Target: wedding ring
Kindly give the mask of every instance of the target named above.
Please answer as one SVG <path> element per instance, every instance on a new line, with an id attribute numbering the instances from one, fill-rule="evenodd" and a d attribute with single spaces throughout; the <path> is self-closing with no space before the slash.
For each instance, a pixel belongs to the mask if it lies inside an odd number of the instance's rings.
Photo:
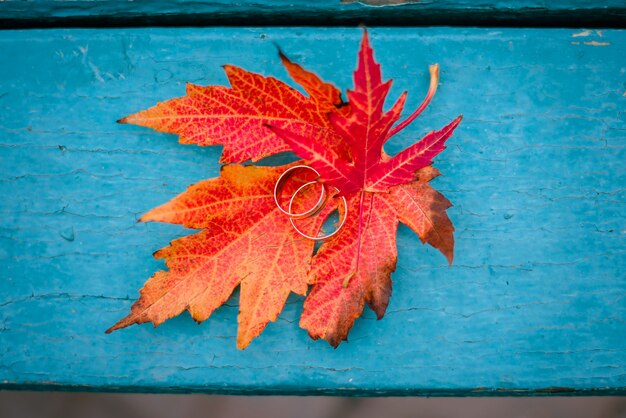
<path id="1" fill-rule="evenodd" d="M 305 165 L 296 165 L 285 170 L 278 179 L 274 188 L 274 201 L 279 210 L 291 219 L 301 219 L 309 217 L 316 213 L 324 205 L 326 198 L 326 186 L 322 183 L 315 181 L 306 183 L 305 186 L 318 183 L 321 184 L 322 188 L 319 199 L 314 206 L 304 212 L 298 213 L 293 213 L 291 210 L 294 196 L 305 187 L 303 185 L 296 191 L 292 197 L 287 211 L 281 207 L 278 197 L 286 182 L 297 169 L 307 169 L 313 171 L 319 179 L 320 175 L 319 172 L 313 168 Z"/>
<path id="2" fill-rule="evenodd" d="M 344 207 L 344 213 L 343 218 L 337 228 L 331 233 L 326 235 L 318 236 L 314 237 L 304 233 L 297 227 L 292 216 L 289 218 L 293 228 L 297 233 L 306 238 L 317 241 L 320 241 L 331 237 L 338 233 L 344 225 L 347 218 L 348 212 L 348 208 L 346 199 L 343 195 L 341 197 Z M 289 203 L 289 212 L 291 212 L 294 200 L 299 193 L 308 186 L 318 183 L 317 181 L 313 181 L 304 184 L 299 188 L 296 191 L 292 196 Z M 337 194 L 340 190 L 334 187 L 335 188 Z"/>

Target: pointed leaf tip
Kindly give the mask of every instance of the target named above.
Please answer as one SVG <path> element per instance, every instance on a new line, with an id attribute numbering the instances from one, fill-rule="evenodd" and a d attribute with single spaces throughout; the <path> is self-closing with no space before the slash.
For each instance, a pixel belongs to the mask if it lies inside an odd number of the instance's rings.
<path id="1" fill-rule="evenodd" d="M 112 332 L 125 327 L 125 325 L 123 325 L 123 321 L 127 318 L 123 318 L 123 319 L 117 322 L 112 326 L 105 330 L 105 334 L 111 334 Z"/>
<path id="2" fill-rule="evenodd" d="M 360 25 L 363 31 L 362 36 L 362 45 L 364 41 L 365 42 L 369 43 L 369 33 L 367 27 L 364 25 Z"/>

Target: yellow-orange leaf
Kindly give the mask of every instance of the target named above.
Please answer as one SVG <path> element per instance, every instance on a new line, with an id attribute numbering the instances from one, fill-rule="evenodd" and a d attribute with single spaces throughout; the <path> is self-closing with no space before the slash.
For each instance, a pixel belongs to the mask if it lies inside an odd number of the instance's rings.
<path id="1" fill-rule="evenodd" d="M 147 213 L 142 219 L 178 223 L 204 230 L 197 234 L 175 240 L 171 245 L 155 253 L 156 258 L 165 258 L 169 271 L 160 271 L 147 281 L 141 292 L 141 297 L 133 306 L 129 315 L 110 328 L 108 332 L 137 323 L 151 322 L 156 326 L 187 309 L 197 322 L 205 321 L 212 312 L 227 300 L 236 286 L 241 285 L 239 324 L 237 343 L 239 348 L 244 348 L 262 331 L 269 321 L 275 321 L 291 291 L 303 295 L 307 289 L 307 275 L 314 243 L 297 234 L 286 217 L 277 208 L 273 199 L 273 188 L 278 177 L 287 167 L 226 166 L 222 170 L 221 177 L 201 182 L 168 203 Z"/>

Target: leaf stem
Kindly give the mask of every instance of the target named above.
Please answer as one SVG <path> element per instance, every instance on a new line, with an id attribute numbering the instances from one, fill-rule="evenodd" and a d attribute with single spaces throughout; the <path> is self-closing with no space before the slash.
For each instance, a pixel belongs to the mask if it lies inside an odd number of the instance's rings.
<path id="1" fill-rule="evenodd" d="M 439 68 L 438 64 L 434 64 L 429 66 L 430 78 L 430 84 L 429 89 L 426 96 L 420 106 L 409 117 L 392 129 L 389 133 L 387 137 L 388 138 L 392 137 L 406 127 L 416 119 L 429 104 L 435 94 L 438 85 L 439 75 Z"/>

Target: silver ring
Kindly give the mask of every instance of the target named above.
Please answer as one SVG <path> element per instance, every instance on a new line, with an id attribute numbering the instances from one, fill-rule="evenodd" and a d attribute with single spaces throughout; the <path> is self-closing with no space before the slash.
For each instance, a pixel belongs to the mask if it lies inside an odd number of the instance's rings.
<path id="1" fill-rule="evenodd" d="M 322 190 L 317 203 L 313 207 L 302 213 L 295 213 L 291 212 L 293 197 L 291 198 L 288 211 L 284 210 L 281 206 L 278 200 L 278 194 L 282 189 L 286 180 L 290 177 L 290 173 L 298 169 L 307 169 L 313 171 L 319 179 L 320 175 L 314 168 L 304 165 L 297 165 L 285 170 L 278 179 L 274 188 L 274 200 L 276 205 L 280 211 L 290 217 L 290 219 L 300 219 L 309 217 L 316 213 L 324 204 L 326 199 L 326 186 L 321 182 Z M 294 194 L 295 195 L 305 186 L 300 186 Z M 319 183 L 316 181 L 304 184 L 308 185 L 312 183 Z"/>
<path id="2" fill-rule="evenodd" d="M 320 241 L 331 237 L 338 233 L 344 225 L 347 218 L 348 212 L 348 208 L 346 199 L 344 196 L 340 196 L 343 202 L 344 208 L 344 215 L 342 220 L 336 230 L 329 234 L 315 237 L 303 233 L 295 224 L 293 216 L 289 218 L 293 228 L 297 233 L 306 238 L 317 241 Z M 303 189 L 310 185 L 318 183 L 317 181 L 313 181 L 304 184 L 299 188 L 296 191 L 292 196 L 289 203 L 289 211 L 290 213 L 295 198 L 300 192 Z M 338 193 L 339 189 L 333 186 Z"/>

